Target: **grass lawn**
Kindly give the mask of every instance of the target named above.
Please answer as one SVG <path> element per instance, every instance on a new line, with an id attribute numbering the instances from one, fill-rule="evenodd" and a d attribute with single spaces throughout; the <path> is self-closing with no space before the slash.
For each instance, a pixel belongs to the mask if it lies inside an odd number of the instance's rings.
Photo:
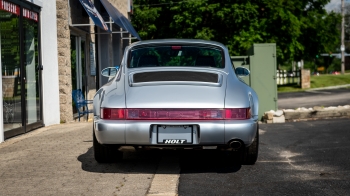
<path id="1" fill-rule="evenodd" d="M 314 75 L 311 76 L 311 89 L 314 88 L 320 88 L 324 87 L 341 85 L 350 84 L 350 74 L 348 73 L 344 74 L 346 75 L 338 75 L 322 74 L 318 76 Z M 278 86 L 278 92 L 292 92 L 308 90 L 309 89 L 302 89 L 297 85 L 286 85 L 282 86 Z"/>

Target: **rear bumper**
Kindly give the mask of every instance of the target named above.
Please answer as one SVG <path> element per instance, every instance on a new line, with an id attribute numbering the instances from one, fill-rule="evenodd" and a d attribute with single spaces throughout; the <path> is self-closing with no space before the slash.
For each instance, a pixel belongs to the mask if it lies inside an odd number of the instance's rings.
<path id="1" fill-rule="evenodd" d="M 123 146 L 135 145 L 142 146 L 174 146 L 174 144 L 169 144 L 159 143 L 164 139 L 185 139 L 191 143 L 185 145 L 196 146 L 225 145 L 234 140 L 241 140 L 247 147 L 252 143 L 255 136 L 258 125 L 256 121 L 250 119 L 248 120 L 222 120 L 206 121 L 166 120 L 159 121 L 145 120 L 103 120 L 95 117 L 94 120 L 94 129 L 96 137 L 99 143 L 104 144 L 115 144 Z M 161 126 L 171 126 L 185 125 L 191 127 L 191 132 L 182 134 L 177 134 L 177 136 L 171 136 L 163 138 L 157 133 L 160 132 Z"/>

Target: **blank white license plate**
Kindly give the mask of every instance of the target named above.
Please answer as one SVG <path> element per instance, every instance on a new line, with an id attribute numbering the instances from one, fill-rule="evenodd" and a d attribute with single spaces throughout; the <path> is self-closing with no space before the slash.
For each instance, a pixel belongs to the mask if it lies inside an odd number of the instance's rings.
<path id="1" fill-rule="evenodd" d="M 192 144 L 193 142 L 193 125 L 157 125 L 157 143 L 160 144 L 173 144 L 177 145 L 186 144 Z"/>

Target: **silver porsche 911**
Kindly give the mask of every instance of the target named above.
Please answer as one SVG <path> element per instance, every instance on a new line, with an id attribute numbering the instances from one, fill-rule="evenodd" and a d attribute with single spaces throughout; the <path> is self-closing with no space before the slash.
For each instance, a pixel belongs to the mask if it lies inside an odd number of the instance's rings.
<path id="1" fill-rule="evenodd" d="M 241 67 L 235 68 L 231 62 L 228 50 L 224 45 L 213 41 L 178 39 L 164 39 L 135 42 L 125 49 L 123 60 L 119 67 L 108 67 L 100 73 L 104 76 L 109 77 L 109 82 L 98 90 L 93 100 L 94 110 L 93 143 L 95 159 L 99 162 L 114 162 L 122 159 L 124 153 L 119 148 L 129 146 L 139 149 L 159 148 L 190 149 L 216 149 L 220 151 L 235 151 L 234 156 L 238 154 L 243 164 L 254 164 L 258 156 L 259 133 L 258 122 L 258 97 L 254 90 L 244 83 L 240 78 L 249 75 L 249 70 Z"/>

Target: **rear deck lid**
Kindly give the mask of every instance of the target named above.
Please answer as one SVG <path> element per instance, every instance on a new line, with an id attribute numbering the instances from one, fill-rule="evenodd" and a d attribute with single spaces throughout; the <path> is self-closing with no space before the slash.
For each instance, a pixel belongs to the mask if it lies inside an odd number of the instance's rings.
<path id="1" fill-rule="evenodd" d="M 127 108 L 224 108 L 224 103 L 226 84 L 224 81 L 224 74 L 219 72 L 190 71 L 178 70 L 175 71 L 161 70 L 159 71 L 155 71 L 131 73 L 128 78 L 129 81 L 126 87 L 126 104 Z"/>

